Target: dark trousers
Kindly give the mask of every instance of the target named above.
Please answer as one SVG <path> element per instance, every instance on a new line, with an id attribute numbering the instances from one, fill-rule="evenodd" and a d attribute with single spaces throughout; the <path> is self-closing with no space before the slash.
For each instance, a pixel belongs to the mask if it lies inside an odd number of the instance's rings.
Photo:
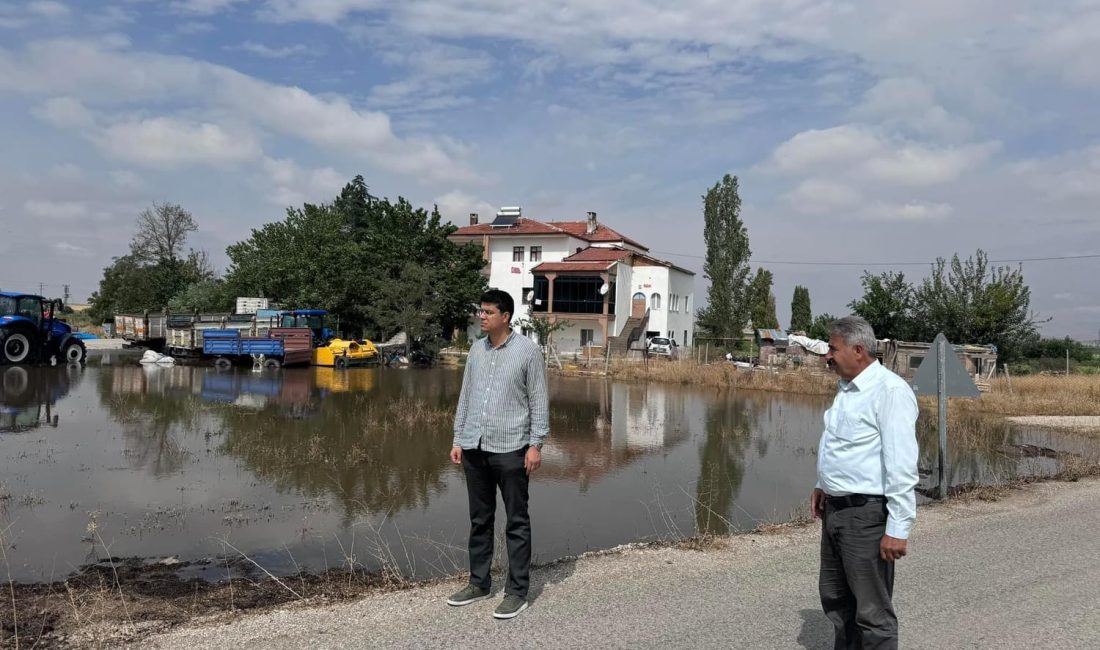
<path id="1" fill-rule="evenodd" d="M 479 450 L 464 450 L 462 455 L 467 485 L 471 525 L 469 540 L 470 584 L 486 589 L 491 588 L 491 568 L 494 546 L 494 534 L 497 488 L 501 492 L 507 517 L 506 536 L 509 570 L 506 593 L 526 598 L 529 586 L 529 569 L 531 553 L 531 529 L 528 511 L 528 477 L 524 464 L 526 451 L 526 447 L 514 452 L 504 453 L 492 453 Z"/>
<path id="2" fill-rule="evenodd" d="M 896 649 L 898 645 L 898 626 L 892 600 L 894 577 L 894 563 L 880 559 L 880 543 L 885 531 L 887 514 L 885 500 L 880 497 L 864 504 L 838 507 L 827 500 L 822 525 L 819 589 L 824 612 L 835 626 L 835 648 L 839 650 L 872 649 Z"/>

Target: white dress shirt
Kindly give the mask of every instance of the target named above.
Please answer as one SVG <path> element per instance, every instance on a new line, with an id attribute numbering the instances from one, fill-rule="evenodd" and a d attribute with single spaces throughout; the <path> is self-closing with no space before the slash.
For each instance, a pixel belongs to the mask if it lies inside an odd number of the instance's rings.
<path id="1" fill-rule="evenodd" d="M 817 486 L 830 496 L 843 496 L 853 494 L 882 495 L 887 498 L 888 515 L 885 534 L 898 539 L 907 539 L 916 516 L 915 487 L 918 481 L 918 446 L 915 429 L 918 407 L 914 392 L 904 380 L 875 361 L 851 381 L 840 380 L 832 406 L 824 414 L 825 429 L 818 446 Z"/>

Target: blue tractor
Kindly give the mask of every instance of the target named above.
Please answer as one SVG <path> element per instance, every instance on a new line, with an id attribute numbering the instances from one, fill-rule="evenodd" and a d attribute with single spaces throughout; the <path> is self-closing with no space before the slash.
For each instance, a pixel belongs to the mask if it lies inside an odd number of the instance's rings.
<path id="1" fill-rule="evenodd" d="M 12 364 L 63 363 L 83 363 L 88 355 L 84 343 L 72 331 L 71 327 L 58 317 L 62 307 L 61 300 L 52 300 L 36 295 L 13 292 L 0 292 L 0 365 Z"/>

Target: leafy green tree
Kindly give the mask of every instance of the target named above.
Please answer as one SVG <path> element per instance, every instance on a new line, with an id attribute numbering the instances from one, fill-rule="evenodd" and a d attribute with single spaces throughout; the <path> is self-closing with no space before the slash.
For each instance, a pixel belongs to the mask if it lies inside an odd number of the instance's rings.
<path id="1" fill-rule="evenodd" d="M 550 341 L 553 334 L 566 329 L 570 327 L 573 323 L 567 320 L 551 320 L 548 316 L 532 315 L 528 318 L 518 320 L 514 325 L 522 329 L 528 329 L 535 335 L 539 342 L 545 353 L 545 347 Z"/>
<path id="2" fill-rule="evenodd" d="M 232 262 L 226 280 L 240 295 L 263 295 L 291 307 L 325 308 L 338 317 L 342 330 L 384 341 L 404 329 L 411 338 L 436 339 L 466 327 L 474 303 L 487 284 L 481 272 L 484 262 L 480 250 L 474 245 L 458 246 L 446 238 L 457 228 L 443 222 L 438 210 L 417 209 L 400 196 L 396 201 L 372 196 L 361 176 L 354 178 L 331 203 L 288 209 L 285 221 L 270 223 L 253 231 L 251 237 L 226 249 Z"/>
<path id="3" fill-rule="evenodd" d="M 697 311 L 697 324 L 707 334 L 716 337 L 741 339 L 743 327 L 749 322 L 749 305 L 745 298 L 749 269 L 750 248 L 748 234 L 740 215 L 741 203 L 738 193 L 738 178 L 727 174 L 704 195 L 704 238 L 706 246 L 704 273 L 710 284 L 707 295 L 707 306 Z"/>
<path id="4" fill-rule="evenodd" d="M 989 267 L 987 254 L 979 249 L 975 256 L 962 261 L 956 254 L 949 265 L 943 258 L 938 259 L 931 274 L 913 292 L 913 327 L 920 339 L 930 340 L 941 330 L 952 343 L 994 344 L 1001 360 L 1008 361 L 1018 357 L 1030 343 L 1038 340 L 1038 319 L 1030 309 L 1030 290 L 1023 278 L 1022 267 Z"/>
<path id="5" fill-rule="evenodd" d="M 791 330 L 807 332 L 810 328 L 813 322 L 810 297 L 808 288 L 801 286 L 795 286 L 793 294 L 791 308 Z"/>
<path id="6" fill-rule="evenodd" d="M 170 312 L 177 313 L 228 312 L 234 309 L 234 297 L 228 292 L 228 288 L 222 280 L 203 280 L 190 285 L 167 302 Z"/>
<path id="7" fill-rule="evenodd" d="M 877 337 L 898 340 L 912 340 L 919 335 L 915 321 L 914 306 L 914 289 L 906 280 L 903 273 L 887 271 L 877 276 L 865 271 L 861 281 L 864 293 L 860 299 L 851 302 L 849 306 L 853 313 L 865 319 L 871 324 Z"/>
<path id="8" fill-rule="evenodd" d="M 829 339 L 829 326 L 838 318 L 830 314 L 824 313 L 816 316 L 807 331 L 807 336 L 811 338 L 826 341 Z"/>
<path id="9" fill-rule="evenodd" d="M 762 268 L 758 268 L 757 272 L 746 288 L 746 298 L 750 311 L 750 318 L 754 328 L 764 328 L 777 329 L 779 325 L 776 310 L 775 298 L 772 291 L 773 273 Z"/>

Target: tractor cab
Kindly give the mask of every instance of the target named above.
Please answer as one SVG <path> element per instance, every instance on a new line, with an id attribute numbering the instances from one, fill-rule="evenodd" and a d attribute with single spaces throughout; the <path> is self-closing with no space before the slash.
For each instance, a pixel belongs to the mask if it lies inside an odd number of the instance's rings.
<path id="1" fill-rule="evenodd" d="M 324 318 L 328 312 L 320 309 L 301 309 L 279 312 L 279 327 L 288 328 L 308 328 L 312 331 L 315 345 L 321 345 L 333 337 L 332 331 L 324 326 Z"/>
<path id="2" fill-rule="evenodd" d="M 72 329 L 65 321 L 58 318 L 62 305 L 61 300 L 51 300 L 37 295 L 12 292 L 0 292 L 0 364 L 30 364 L 42 362 L 83 362 L 86 358 L 86 351 L 83 342 L 73 334 Z"/>

